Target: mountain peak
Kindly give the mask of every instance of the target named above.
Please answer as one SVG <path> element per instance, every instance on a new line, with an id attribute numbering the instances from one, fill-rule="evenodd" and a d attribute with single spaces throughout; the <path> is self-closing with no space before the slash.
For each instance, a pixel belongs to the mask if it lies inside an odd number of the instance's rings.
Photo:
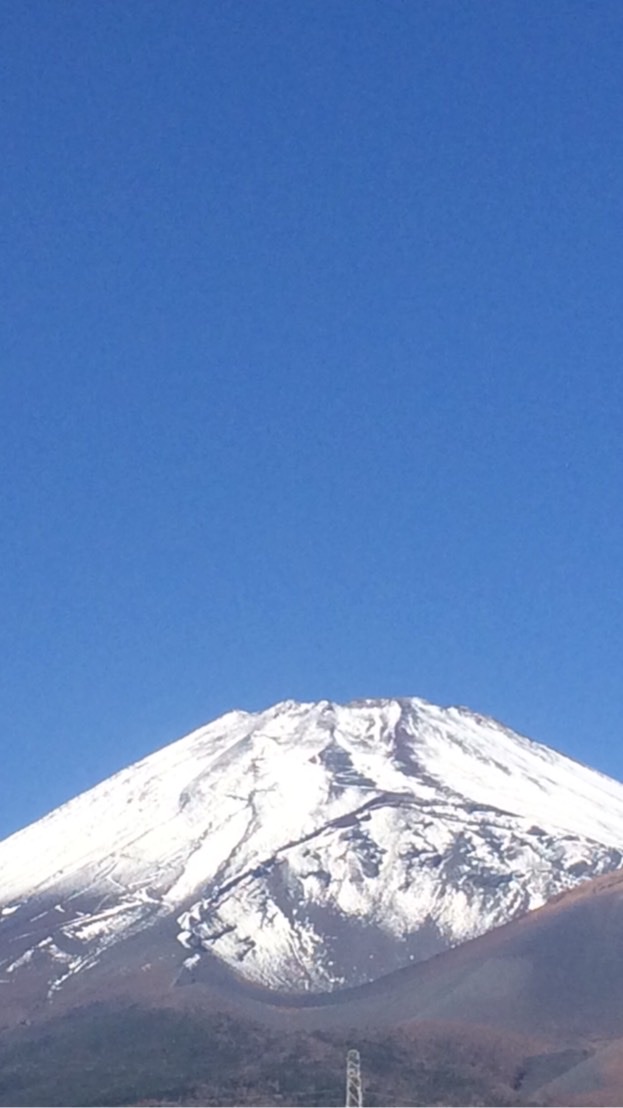
<path id="1" fill-rule="evenodd" d="M 525 912 L 586 877 L 617 869 L 623 862 L 623 786 L 464 707 L 441 708 L 419 698 L 359 699 L 347 704 L 287 700 L 261 712 L 232 711 L 117 774 L 0 845 L 0 948 L 3 926 L 24 934 L 15 947 L 23 973 L 32 960 L 32 920 L 47 919 L 39 944 L 50 965 L 50 987 L 60 988 L 78 967 L 102 961 L 112 947 L 167 920 L 185 972 L 198 974 L 203 958 L 217 957 L 246 979 L 266 986 L 299 990 L 330 990 L 365 981 L 478 935 Z"/>

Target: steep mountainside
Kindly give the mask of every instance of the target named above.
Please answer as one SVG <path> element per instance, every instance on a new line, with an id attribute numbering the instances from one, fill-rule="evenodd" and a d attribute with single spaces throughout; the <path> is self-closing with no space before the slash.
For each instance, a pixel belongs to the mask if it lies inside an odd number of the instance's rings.
<path id="1" fill-rule="evenodd" d="M 233 712 L 118 774 L 0 844 L 0 995 L 55 996 L 111 957 L 120 945 L 151 929 L 176 950 L 182 973 L 200 974 L 202 960 L 213 955 L 250 982 L 280 990 L 322 992 L 355 985 L 468 940 L 534 908 L 583 879 L 618 868 L 623 864 L 623 786 L 490 720 L 460 708 L 438 708 L 422 700 L 357 701 L 348 705 L 283 703 L 263 713 Z"/>
<path id="2" fill-rule="evenodd" d="M 215 958 L 206 957 L 202 981 L 176 975 L 172 949 L 159 961 L 157 926 L 112 949 L 109 961 L 76 978 L 33 1017 L 0 1032 L 0 1105 L 211 1104 L 335 1105 L 343 1099 L 345 1054 L 354 1045 L 361 1051 L 365 1104 L 623 1105 L 623 873 L 615 873 L 588 882 L 513 922 L 432 958 L 359 987 L 321 994 L 277 994 L 243 982 Z M 154 959 L 143 965 L 128 950 L 134 945 Z"/>

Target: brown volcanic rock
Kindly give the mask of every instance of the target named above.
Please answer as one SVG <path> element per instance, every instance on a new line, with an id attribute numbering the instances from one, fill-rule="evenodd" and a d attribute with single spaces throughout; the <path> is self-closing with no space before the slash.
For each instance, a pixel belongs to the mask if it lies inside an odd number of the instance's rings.
<path id="1" fill-rule="evenodd" d="M 110 1023 L 132 1017 L 135 1032 L 144 1018 L 152 1045 L 169 1019 L 175 1023 L 175 1035 L 166 1034 L 172 1071 L 179 1072 L 177 1103 L 207 1103 L 212 1081 L 223 1103 L 332 1103 L 346 1046 L 360 1047 L 372 1097 L 378 1103 L 517 1103 L 623 1105 L 623 874 L 605 876 L 559 897 L 541 909 L 433 959 L 361 987 L 320 997 L 280 995 L 244 983 L 215 960 L 198 966 L 199 977 L 182 965 L 183 956 L 153 928 L 118 945 L 114 962 L 79 975 L 47 1003 L 41 996 L 28 1012 L 25 996 L 12 1014 L 5 1008 L 2 1023 L 15 1025 L 17 1014 L 31 1025 L 0 1034 L 0 1104 L 35 1103 L 24 1082 L 41 1042 L 66 1042 L 68 1026 L 92 1028 L 75 1055 L 75 1066 L 89 1072 L 100 1063 L 94 1044 L 111 1033 Z M 227 1063 L 217 1062 L 218 1077 L 191 1062 L 184 1042 L 203 1036 L 205 1057 L 209 1061 L 215 1021 L 227 1020 L 229 1043 Z M 135 1076 L 130 1056 L 123 1062 L 126 1085 L 140 1100 L 143 1075 L 152 1074 L 142 1092 L 158 1101 L 158 1075 L 137 1042 Z M 299 1074 L 308 1100 L 287 1099 L 269 1083 L 273 1068 L 283 1081 L 298 1056 L 312 1059 Z M 103 1100 L 82 1099 L 79 1103 L 114 1103 L 115 1092 L 105 1084 Z M 168 1069 L 160 1085 L 162 1102 L 174 1084 Z M 313 1085 L 316 1065 L 326 1086 Z M 249 1063 L 250 1053 L 262 1059 L 262 1067 Z M 115 1055 L 106 1062 L 114 1077 Z M 69 1092 L 59 1103 L 76 1103 Z"/>

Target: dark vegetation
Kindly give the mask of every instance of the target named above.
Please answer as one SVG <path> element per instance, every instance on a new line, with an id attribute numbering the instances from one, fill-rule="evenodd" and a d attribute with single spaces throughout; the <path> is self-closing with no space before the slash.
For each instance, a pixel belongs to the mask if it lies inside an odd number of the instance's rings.
<path id="1" fill-rule="evenodd" d="M 422 1032 L 379 1035 L 310 1033 L 285 1035 L 229 1016 L 129 1007 L 112 1009 L 98 1004 L 50 1023 L 15 1031 L 0 1037 L 0 1105 L 28 1106 L 199 1105 L 343 1105 L 346 1048 L 356 1045 L 362 1054 L 366 1105 L 513 1105 L 522 1103 L 512 1086 L 516 1072 L 495 1050 L 451 1039 L 438 1040 Z"/>

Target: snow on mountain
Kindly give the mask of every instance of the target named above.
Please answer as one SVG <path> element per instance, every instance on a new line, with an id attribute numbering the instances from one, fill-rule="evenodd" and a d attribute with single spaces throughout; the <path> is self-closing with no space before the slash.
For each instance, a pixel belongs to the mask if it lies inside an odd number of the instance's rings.
<path id="1" fill-rule="evenodd" d="M 475 936 L 537 906 L 561 890 L 623 864 L 623 785 L 463 708 L 440 708 L 418 699 L 356 701 L 347 705 L 285 702 L 261 713 L 232 712 L 126 769 L 0 844 L 0 987 L 36 963 L 46 965 L 52 992 L 62 987 L 68 978 L 106 958 L 106 949 L 163 919 L 173 920 L 187 972 L 194 974 L 208 950 L 251 981 L 286 990 L 325 990 L 356 984 Z M 31 922 L 42 915 L 47 931 L 33 947 Z M 2 945 L 3 929 L 18 937 L 8 957 Z"/>

